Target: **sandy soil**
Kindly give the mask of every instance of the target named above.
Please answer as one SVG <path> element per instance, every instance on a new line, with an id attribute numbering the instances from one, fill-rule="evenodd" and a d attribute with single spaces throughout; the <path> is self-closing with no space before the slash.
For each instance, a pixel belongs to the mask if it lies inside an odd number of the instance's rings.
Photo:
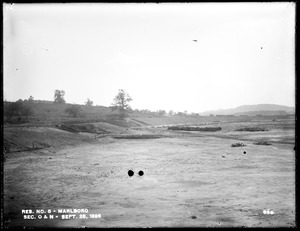
<path id="1" fill-rule="evenodd" d="M 234 139 L 209 136 L 196 137 L 179 136 L 156 139 L 114 139 L 110 137 L 99 138 L 97 143 L 88 143 L 77 146 L 66 146 L 62 148 L 51 148 L 27 152 L 11 153 L 4 166 L 4 216 L 7 226 L 44 227 L 197 227 L 278 227 L 295 226 L 295 159 L 294 144 L 273 143 L 269 146 L 254 145 L 252 141 L 243 141 L 248 146 L 231 148 L 231 144 L 238 141 Z M 100 219 L 84 219 L 24 220 L 21 209 L 65 209 L 67 208 L 80 209 L 87 208 L 90 214 L 102 214 Z M 275 211 L 273 215 L 262 213 L 266 208 Z M 135 172 L 134 176 L 129 177 L 127 173 L 130 169 Z M 141 170 L 145 172 L 143 176 L 136 174 Z"/>

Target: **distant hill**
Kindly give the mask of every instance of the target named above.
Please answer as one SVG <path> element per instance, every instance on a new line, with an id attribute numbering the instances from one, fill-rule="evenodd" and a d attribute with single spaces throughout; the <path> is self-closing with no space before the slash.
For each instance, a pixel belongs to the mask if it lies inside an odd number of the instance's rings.
<path id="1" fill-rule="evenodd" d="M 279 105 L 273 104 L 259 104 L 257 105 L 245 105 L 241 106 L 231 109 L 218 110 L 206 111 L 202 113 L 198 113 L 201 115 L 211 115 L 209 114 L 218 115 L 277 115 L 294 114 L 295 112 L 295 108 L 293 107 Z"/>

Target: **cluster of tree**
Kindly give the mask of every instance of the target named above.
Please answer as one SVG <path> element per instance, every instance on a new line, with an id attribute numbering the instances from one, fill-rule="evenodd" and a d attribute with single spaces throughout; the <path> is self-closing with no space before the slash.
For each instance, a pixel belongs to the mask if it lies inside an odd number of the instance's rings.
<path id="1" fill-rule="evenodd" d="M 64 90 L 55 90 L 54 95 L 54 103 L 63 104 L 67 103 L 66 102 L 65 98 L 64 100 L 65 92 Z M 86 102 L 84 104 L 87 106 L 93 106 L 93 101 L 88 98 Z M 72 111 L 75 111 L 73 108 Z"/>
<path id="2" fill-rule="evenodd" d="M 154 115 L 158 115 L 162 116 L 167 115 L 167 112 L 164 110 L 159 110 L 153 111 L 146 109 L 144 109 L 140 110 L 136 109 L 133 111 L 145 114 Z"/>
<path id="3" fill-rule="evenodd" d="M 188 115 L 187 111 L 183 111 L 185 112 L 177 112 L 176 115 L 183 116 L 187 116 Z"/>
<path id="4" fill-rule="evenodd" d="M 172 110 L 170 110 L 168 114 L 171 116 L 175 115 L 176 113 Z"/>
<path id="5" fill-rule="evenodd" d="M 157 114 L 161 116 L 166 115 L 167 114 L 165 110 L 159 110 L 155 112 L 157 113 Z"/>
<path id="6" fill-rule="evenodd" d="M 140 110 L 136 109 L 133 111 L 143 113 L 143 114 L 147 114 L 163 116 L 169 115 L 170 116 L 200 116 L 199 113 L 194 113 L 188 114 L 188 112 L 187 111 L 181 112 L 176 112 L 172 110 L 171 110 L 168 112 L 164 111 L 166 110 L 161 110 L 153 111 L 146 109 Z"/>
<path id="7" fill-rule="evenodd" d="M 10 122 L 11 122 L 15 116 L 16 117 L 18 121 L 22 121 L 27 120 L 28 122 L 28 117 L 33 115 L 34 114 L 33 111 L 31 104 L 31 100 L 26 100 L 22 101 L 21 99 L 15 102 L 4 102 L 4 115 L 9 123 Z"/>
<path id="8" fill-rule="evenodd" d="M 33 115 L 33 111 L 31 105 L 34 100 L 33 96 L 30 96 L 28 100 L 27 99 L 23 101 L 21 99 L 15 102 L 4 102 L 4 116 L 6 117 L 7 121 L 11 121 L 13 117 L 18 116 L 18 120 L 24 120 L 25 117 L 27 121 L 29 116 Z M 126 112 L 132 111 L 131 107 L 130 107 L 129 103 L 132 99 L 126 91 L 121 88 L 118 93 L 115 97 L 113 101 L 112 108 L 114 110 L 118 110 L 123 119 L 126 115 Z M 74 117 L 83 117 L 84 115 L 82 110 L 79 105 L 72 105 L 64 110 L 64 111 Z M 54 90 L 54 104 L 65 104 L 66 102 L 65 97 L 64 99 L 65 94 L 65 90 Z M 93 101 L 88 98 L 84 105 L 88 106 L 93 106 Z"/>
<path id="9" fill-rule="evenodd" d="M 148 109 L 144 109 L 138 110 L 140 109 L 136 109 L 133 111 L 138 112 L 145 114 L 152 114 L 155 112 L 153 112 Z"/>

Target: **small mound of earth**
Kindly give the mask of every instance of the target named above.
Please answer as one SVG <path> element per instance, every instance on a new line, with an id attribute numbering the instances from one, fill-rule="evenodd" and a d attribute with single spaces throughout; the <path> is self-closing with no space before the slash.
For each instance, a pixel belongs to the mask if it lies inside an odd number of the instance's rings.
<path id="1" fill-rule="evenodd" d="M 92 124 L 77 124 L 67 125 L 63 124 L 61 125 L 57 125 L 56 127 L 62 130 L 64 130 L 70 132 L 77 133 L 81 132 L 92 133 L 97 133 L 97 134 L 101 133 L 105 133 L 105 131 L 101 129 L 97 128 Z"/>
<path id="2" fill-rule="evenodd" d="M 232 143 L 231 147 L 239 147 L 246 146 L 246 145 L 240 142 L 238 142 L 233 144 Z"/>
<path id="3" fill-rule="evenodd" d="M 260 141 L 253 144 L 258 145 L 271 145 L 273 144 L 266 142 L 268 141 Z"/>
<path id="4" fill-rule="evenodd" d="M 119 139 L 152 139 L 161 138 L 164 136 L 159 135 L 145 134 L 142 134 L 138 135 L 123 135 L 115 136 L 112 138 Z"/>
<path id="5" fill-rule="evenodd" d="M 243 128 L 237 129 L 234 131 L 247 131 L 254 132 L 265 131 L 269 131 L 267 129 L 259 127 L 245 127 Z"/>
<path id="6" fill-rule="evenodd" d="M 62 124 L 63 125 L 56 125 L 57 128 L 63 130 L 74 133 L 79 133 L 80 131 L 76 129 L 71 126 L 66 125 Z"/>
<path id="7" fill-rule="evenodd" d="M 72 125 L 72 128 L 79 130 L 80 132 L 95 133 L 99 133 L 99 129 L 94 126 L 95 125 L 89 124 L 75 124 L 77 125 Z M 101 132 L 103 132 L 102 130 Z"/>
<path id="8" fill-rule="evenodd" d="M 222 128 L 220 127 L 200 127 L 184 126 L 170 126 L 169 125 L 168 130 L 176 130 L 193 131 L 211 131 L 213 132 L 222 130 Z"/>

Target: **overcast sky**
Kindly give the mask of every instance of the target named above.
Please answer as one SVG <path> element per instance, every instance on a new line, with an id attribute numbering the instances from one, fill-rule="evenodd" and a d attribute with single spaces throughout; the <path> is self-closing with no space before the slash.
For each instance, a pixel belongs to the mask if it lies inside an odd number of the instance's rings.
<path id="1" fill-rule="evenodd" d="M 295 3 L 204 3 L 150 4 L 101 4 L 4 4 L 4 99 L 11 101 L 26 99 L 31 95 L 36 99 L 53 100 L 55 89 L 64 90 L 66 102 L 82 104 L 89 98 L 97 105 L 110 106 L 119 89 L 125 89 L 133 99 L 131 105 L 133 109 L 167 110 L 195 112 L 217 109 L 226 109 L 243 105 L 267 103 L 294 106 L 295 98 Z"/>

